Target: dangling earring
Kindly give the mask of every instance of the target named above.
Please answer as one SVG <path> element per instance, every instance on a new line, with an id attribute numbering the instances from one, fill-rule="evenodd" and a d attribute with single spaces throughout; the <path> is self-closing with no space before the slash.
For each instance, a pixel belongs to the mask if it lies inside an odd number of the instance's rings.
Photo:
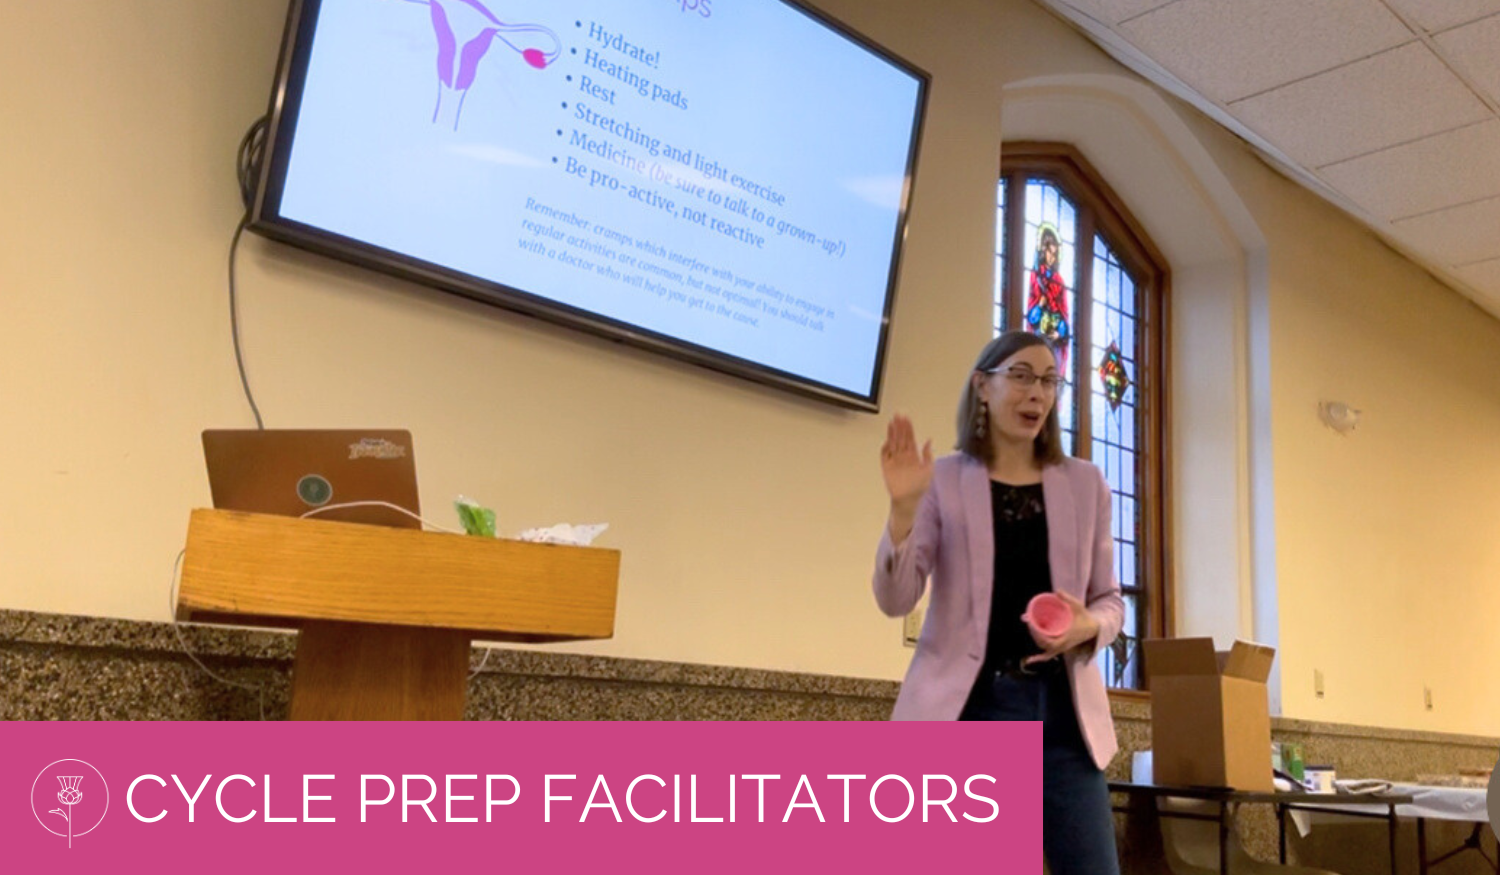
<path id="1" fill-rule="evenodd" d="M 975 429 L 976 437 L 982 439 L 988 437 L 988 411 L 987 404 L 981 400 L 975 421 Z"/>

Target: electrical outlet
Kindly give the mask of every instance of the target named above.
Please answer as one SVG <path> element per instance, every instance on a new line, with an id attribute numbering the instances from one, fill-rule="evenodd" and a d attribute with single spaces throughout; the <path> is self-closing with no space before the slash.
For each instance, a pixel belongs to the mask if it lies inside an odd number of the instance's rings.
<path id="1" fill-rule="evenodd" d="M 903 626 L 903 644 L 907 647 L 915 647 L 919 637 L 924 613 L 921 608 L 917 608 L 905 616 Z"/>
<path id="2" fill-rule="evenodd" d="M 1424 686 L 1424 702 L 1425 710 L 1431 711 L 1433 708 L 1432 692 L 1430 687 Z"/>
<path id="3" fill-rule="evenodd" d="M 1314 674 L 1314 685 L 1315 697 L 1322 700 L 1325 696 L 1324 676 L 1321 670 L 1315 669 Z"/>

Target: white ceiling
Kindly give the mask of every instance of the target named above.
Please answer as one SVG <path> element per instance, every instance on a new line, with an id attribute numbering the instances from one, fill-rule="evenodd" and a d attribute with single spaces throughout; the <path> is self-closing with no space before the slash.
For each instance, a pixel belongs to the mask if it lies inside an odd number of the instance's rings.
<path id="1" fill-rule="evenodd" d="M 1118 60 L 1210 115 L 1259 148 L 1291 176 L 1371 226 L 1394 245 L 1494 314 L 1500 317 L 1500 0 L 1037 0 L 1088 35 Z"/>

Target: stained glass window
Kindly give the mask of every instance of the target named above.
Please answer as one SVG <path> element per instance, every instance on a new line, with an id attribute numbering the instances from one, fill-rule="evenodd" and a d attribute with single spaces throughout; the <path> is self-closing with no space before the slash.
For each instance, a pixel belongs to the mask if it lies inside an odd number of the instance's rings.
<path id="1" fill-rule="evenodd" d="M 1135 490 L 1141 463 L 1137 448 L 1140 444 L 1133 374 L 1137 363 L 1124 355 L 1124 349 L 1135 350 L 1137 287 L 1104 238 L 1097 234 L 1093 240 L 1092 275 L 1093 296 L 1090 345 L 1096 367 L 1093 372 L 1092 458 L 1104 469 L 1113 497 L 1113 531 L 1116 572 L 1126 602 L 1127 626 L 1102 663 L 1108 684 L 1119 687 L 1138 687 L 1139 661 L 1135 657 L 1135 643 L 1140 637 L 1130 622 L 1141 598 L 1141 581 L 1135 577 L 1136 558 L 1141 542 L 1141 522 L 1137 515 L 1139 497 Z"/>
<path id="2" fill-rule="evenodd" d="M 1162 345 L 1155 323 L 1165 271 L 1147 254 L 1153 251 L 1110 199 L 1090 167 L 1070 149 L 1031 145 L 1014 161 L 1009 147 L 997 190 L 995 332 L 1022 328 L 1051 338 L 1069 382 L 1057 399 L 1065 451 L 1091 461 L 1102 470 L 1110 488 L 1115 571 L 1126 607 L 1122 635 L 1100 655 L 1099 669 L 1110 688 L 1142 689 L 1144 679 L 1137 646 L 1143 638 L 1165 633 L 1165 573 L 1160 545 L 1159 402 L 1151 393 L 1162 381 L 1152 371 L 1160 359 L 1149 351 Z M 1007 205 L 1021 211 L 1022 216 L 1007 218 Z"/>
<path id="3" fill-rule="evenodd" d="M 1028 258 L 1022 318 L 1024 328 L 1049 338 L 1058 352 L 1060 369 L 1067 374 L 1076 349 L 1073 315 L 1076 311 L 1076 270 L 1077 212 L 1073 202 L 1055 185 L 1043 179 L 1027 179 L 1024 232 Z M 1065 451 L 1076 452 L 1076 445 L 1072 380 L 1059 392 L 1058 407 Z"/>
<path id="4" fill-rule="evenodd" d="M 1098 373 L 1103 385 L 1103 393 L 1108 401 L 1112 411 L 1118 412 L 1125 393 L 1131 383 L 1128 371 L 1122 359 L 1118 343 L 1112 341 L 1102 355 Z"/>

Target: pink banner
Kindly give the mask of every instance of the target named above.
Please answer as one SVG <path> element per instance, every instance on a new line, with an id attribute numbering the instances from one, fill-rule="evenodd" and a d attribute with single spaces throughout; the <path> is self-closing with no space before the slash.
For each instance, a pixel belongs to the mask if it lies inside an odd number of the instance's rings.
<path id="1" fill-rule="evenodd" d="M 0 723 L 0 869 L 18 872 L 266 872 L 471 870 L 475 866 L 537 872 L 636 872 L 927 871 L 963 864 L 989 872 L 1041 872 L 1041 727 L 1035 723 Z"/>

